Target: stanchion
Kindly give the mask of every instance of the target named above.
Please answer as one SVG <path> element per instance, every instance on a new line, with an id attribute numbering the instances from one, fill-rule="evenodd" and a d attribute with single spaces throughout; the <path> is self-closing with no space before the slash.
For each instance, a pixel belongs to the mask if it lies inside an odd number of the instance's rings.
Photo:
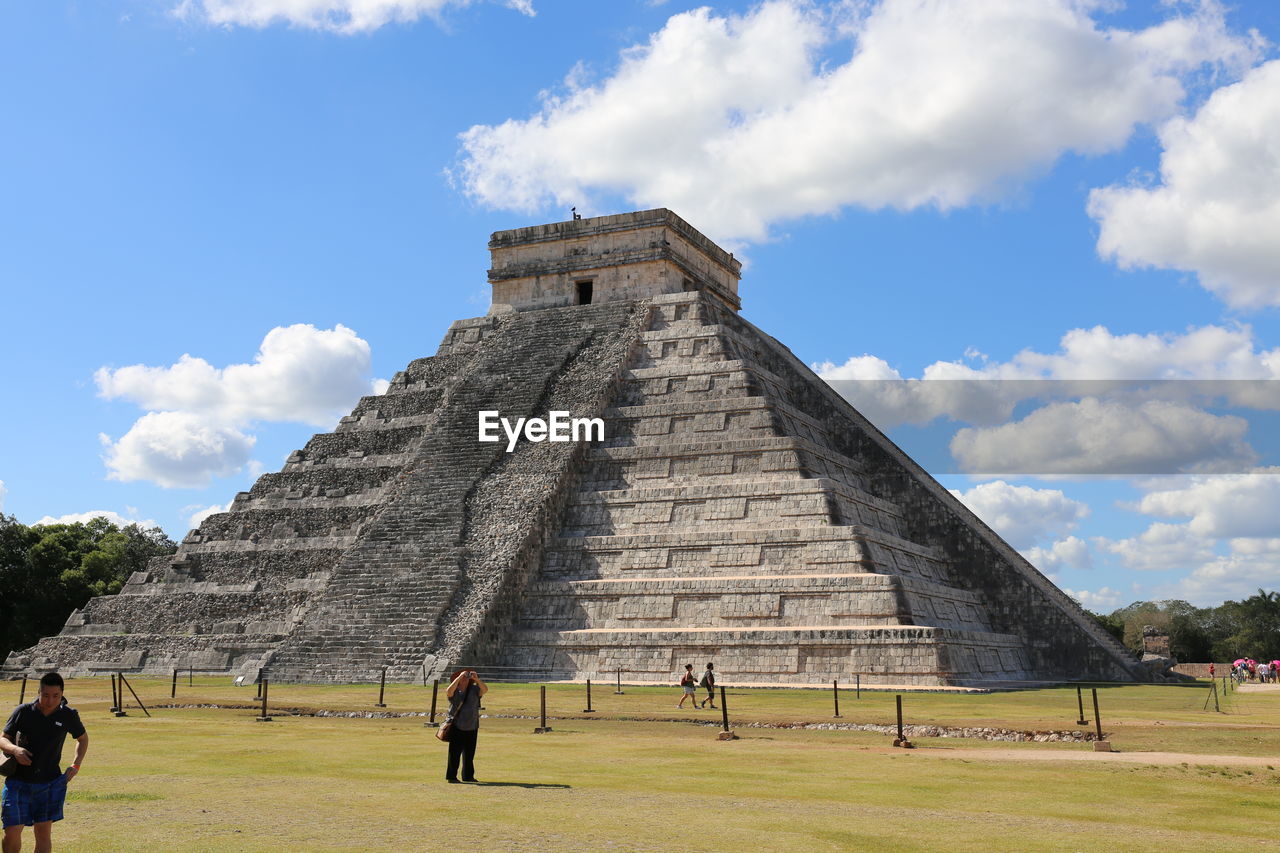
<path id="1" fill-rule="evenodd" d="M 440 681 L 438 678 L 433 680 L 431 706 L 428 723 L 426 725 L 434 727 L 436 722 L 437 702 L 438 690 Z"/>
<path id="2" fill-rule="evenodd" d="M 595 713 L 591 705 L 591 679 L 586 679 L 586 707 L 583 712 L 586 713 Z"/>
<path id="3" fill-rule="evenodd" d="M 553 730 L 547 725 L 546 708 L 546 688 L 544 684 L 540 689 L 541 699 L 541 722 L 540 726 L 534 729 L 534 733 L 544 733 Z"/>
<path id="4" fill-rule="evenodd" d="M 832 684 L 833 688 L 834 712 L 834 718 L 840 718 L 839 705 L 838 684 L 838 680 L 833 680 Z"/>
<path id="5" fill-rule="evenodd" d="M 1083 701 L 1082 696 L 1082 690 L 1081 686 L 1077 685 L 1077 691 L 1079 714 L 1076 724 L 1084 727 L 1088 722 L 1084 715 Z"/>
<path id="6" fill-rule="evenodd" d="M 622 670 L 620 666 L 617 670 L 617 686 L 615 691 L 615 695 L 623 695 L 624 691 L 622 690 L 621 679 L 621 674 Z"/>
<path id="7" fill-rule="evenodd" d="M 261 683 L 261 714 L 254 719 L 259 722 L 269 722 L 273 720 L 267 713 L 267 708 L 269 684 L 269 679 L 263 679 Z"/>
<path id="8" fill-rule="evenodd" d="M 1094 751 L 1101 752 L 1108 752 L 1112 751 L 1109 741 L 1104 740 L 1100 718 L 1097 690 L 1095 687 L 1091 689 L 1094 711 L 1094 716 L 1096 731 L 1096 739 L 1094 745 Z"/>
<path id="9" fill-rule="evenodd" d="M 112 676 L 113 694 L 113 698 L 114 706 L 112 710 L 116 717 L 123 717 L 128 715 L 123 708 L 123 676 L 117 673 Z"/>
<path id="10" fill-rule="evenodd" d="M 856 677 L 856 694 L 855 696 L 856 700 L 860 700 L 860 673 Z"/>
<path id="11" fill-rule="evenodd" d="M 176 668 L 172 669 L 171 692 L 171 699 L 176 698 L 176 687 L 178 672 Z"/>
<path id="12" fill-rule="evenodd" d="M 384 699 L 385 695 L 386 667 L 383 667 L 381 673 L 379 696 L 378 701 L 375 705 L 375 707 L 385 708 L 386 706 Z"/>
<path id="13" fill-rule="evenodd" d="M 902 697 L 899 693 L 896 697 L 897 717 L 897 737 L 893 742 L 892 746 L 910 749 L 915 747 L 906 737 L 904 731 L 902 704 Z"/>
<path id="14" fill-rule="evenodd" d="M 722 717 L 722 730 L 718 735 L 718 740 L 725 741 L 737 739 L 736 734 L 730 729 L 725 688 L 722 684 L 720 690 Z"/>
<path id="15" fill-rule="evenodd" d="M 189 668 L 188 672 L 189 676 L 189 687 L 193 686 L 194 672 L 193 668 Z"/>
<path id="16" fill-rule="evenodd" d="M 22 678 L 19 703 L 18 704 L 22 705 L 25 701 L 25 694 L 28 677 L 24 674 Z"/>
<path id="17" fill-rule="evenodd" d="M 427 682 L 427 673 L 425 665 L 425 661 L 421 666 L 422 678 L 422 684 L 425 689 Z"/>
<path id="18" fill-rule="evenodd" d="M 149 711 L 136 694 L 131 685 L 127 682 L 122 674 L 120 674 L 119 679 L 121 686 L 121 700 L 123 697 L 123 687 L 127 686 L 135 701 L 144 712 L 147 717 L 150 717 Z"/>

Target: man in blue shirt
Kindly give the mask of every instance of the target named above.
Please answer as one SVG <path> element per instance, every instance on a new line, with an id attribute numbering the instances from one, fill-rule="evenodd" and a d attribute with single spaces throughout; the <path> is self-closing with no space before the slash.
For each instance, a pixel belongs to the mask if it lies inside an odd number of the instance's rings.
<path id="1" fill-rule="evenodd" d="M 9 717 L 0 736 L 0 749 L 5 759 L 11 757 L 17 761 L 16 770 L 6 779 L 0 804 L 3 822 L 3 853 L 20 853 L 24 825 L 33 827 L 36 853 L 47 853 L 52 850 L 51 834 L 53 822 L 62 819 L 67 783 L 77 775 L 88 748 L 88 738 L 77 711 L 63 703 L 64 682 L 60 675 L 51 671 L 41 678 L 39 696 L 36 701 L 18 706 Z M 63 772 L 60 767 L 62 749 L 67 734 L 77 741 L 75 761 Z"/>

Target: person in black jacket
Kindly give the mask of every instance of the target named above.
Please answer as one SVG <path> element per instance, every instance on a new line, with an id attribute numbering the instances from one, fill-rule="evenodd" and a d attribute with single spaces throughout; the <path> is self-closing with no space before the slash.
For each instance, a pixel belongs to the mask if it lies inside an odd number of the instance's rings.
<path id="1" fill-rule="evenodd" d="M 480 700 L 489 689 L 474 670 L 461 670 L 455 673 L 446 692 L 450 705 L 446 722 L 452 722 L 449 744 L 446 782 L 459 783 L 458 770 L 461 762 L 461 782 L 475 782 L 474 759 L 480 719 Z"/>
<path id="2" fill-rule="evenodd" d="M 706 707 L 708 703 L 713 710 L 716 706 L 714 704 L 714 693 L 715 683 L 714 664 L 709 661 L 699 683 L 702 687 L 706 688 L 708 693 L 707 698 L 702 701 L 700 707 Z"/>
<path id="3" fill-rule="evenodd" d="M 3 822 L 3 853 L 19 853 L 24 826 L 32 826 L 37 853 L 46 853 L 52 849 L 52 823 L 62 819 L 68 783 L 78 774 L 88 748 L 88 738 L 77 711 L 65 704 L 63 697 L 64 681 L 58 673 L 50 672 L 41 677 L 39 696 L 35 701 L 19 705 L 9 717 L 0 736 L 0 753 L 17 761 L 14 771 L 5 782 L 0 804 Z M 75 761 L 64 772 L 60 767 L 62 750 L 67 734 L 77 741 Z"/>

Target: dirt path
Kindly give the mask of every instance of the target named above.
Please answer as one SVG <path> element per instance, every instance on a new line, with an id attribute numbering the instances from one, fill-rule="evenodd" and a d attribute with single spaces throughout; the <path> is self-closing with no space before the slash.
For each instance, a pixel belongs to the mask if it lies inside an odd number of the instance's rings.
<path id="1" fill-rule="evenodd" d="M 952 758 L 974 760 L 1103 762 L 1176 766 L 1185 763 L 1191 765 L 1261 766 L 1280 766 L 1280 758 L 1273 756 L 1222 755 L 1164 752 L 1097 752 L 1082 750 L 990 749 L 928 747 L 909 750 L 890 748 L 878 748 L 874 750 L 881 753 L 915 756 L 923 758 Z"/>

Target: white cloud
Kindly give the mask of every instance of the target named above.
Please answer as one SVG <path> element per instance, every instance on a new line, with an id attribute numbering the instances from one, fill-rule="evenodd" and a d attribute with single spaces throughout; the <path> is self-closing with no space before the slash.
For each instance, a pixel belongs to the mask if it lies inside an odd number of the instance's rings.
<path id="1" fill-rule="evenodd" d="M 1100 224 L 1098 251 L 1124 268 L 1153 267 L 1195 271 L 1203 285 L 1231 305 L 1245 308 L 1280 305 L 1280 162 L 1280 60 L 1273 60 L 1250 71 L 1240 82 L 1218 89 L 1193 117 L 1172 119 L 1159 130 L 1163 149 L 1158 186 L 1111 186 L 1091 192 L 1088 211 Z"/>
<path id="2" fill-rule="evenodd" d="M 202 20 L 215 25 L 236 25 L 260 28 L 277 23 L 347 34 L 372 31 L 389 23 L 412 23 L 425 16 L 436 17 L 449 6 L 462 7 L 471 5 L 475 0 L 183 0 L 174 10 L 174 14 L 183 19 Z M 504 5 L 530 16 L 534 14 L 532 0 L 505 0 Z"/>
<path id="3" fill-rule="evenodd" d="M 1235 551 L 1207 562 L 1194 570 L 1190 575 L 1167 588 L 1162 594 L 1171 598 L 1180 598 L 1203 605 L 1216 604 L 1228 599 L 1241 599 L 1255 594 L 1259 589 L 1274 590 L 1280 589 L 1280 546 L 1249 552 Z M 1273 546 L 1280 545 L 1276 540 L 1270 540 Z"/>
<path id="4" fill-rule="evenodd" d="M 246 468 L 256 476 L 262 467 L 248 458 L 255 441 L 250 424 L 263 421 L 297 421 L 325 427 L 350 410 L 361 396 L 385 392 L 388 382 L 370 378 L 370 345 L 340 323 L 329 331 L 298 324 L 271 329 L 266 335 L 253 362 L 217 368 L 203 359 L 186 354 L 167 368 L 136 365 L 116 369 L 100 368 L 94 376 L 103 398 L 124 398 L 150 411 L 117 440 L 102 435 L 109 478 L 125 481 L 148 480 L 166 487 L 196 487 L 206 485 L 212 477 L 230 475 Z"/>
<path id="5" fill-rule="evenodd" d="M 320 330 L 306 323 L 275 328 L 267 333 L 252 364 L 235 364 L 217 369 L 203 359 L 185 354 L 171 367 L 130 366 L 114 369 L 103 367 L 94 374 L 102 397 L 130 399 L 149 411 L 180 411 L 206 414 L 232 424 L 249 420 L 299 421 L 324 427 L 346 412 L 361 395 L 373 393 L 374 387 L 368 376 L 371 358 L 369 344 L 340 323 L 330 330 Z"/>
<path id="6" fill-rule="evenodd" d="M 1054 542 L 1049 548 L 1033 547 L 1023 551 L 1023 556 L 1041 571 L 1046 573 L 1066 568 L 1085 570 L 1093 568 L 1093 561 L 1087 542 L 1075 536 L 1070 536 Z"/>
<path id="7" fill-rule="evenodd" d="M 967 428 L 956 431 L 949 446 L 962 471 L 987 474 L 1008 473 L 1051 475 L 1102 474 L 1120 475 L 1235 470 L 1253 463 L 1257 456 L 1243 439 L 1249 423 L 1240 417 L 1214 415 L 1189 405 L 1156 400 L 1131 405 L 1088 397 L 1076 402 L 1052 403 L 1034 411 L 1021 420 L 989 428 Z"/>
<path id="8" fill-rule="evenodd" d="M 1164 120 L 1175 112 L 1184 95 L 1181 76 L 1209 62 L 1239 67 L 1253 60 L 1253 44 L 1228 34 L 1217 2 L 1204 0 L 1195 11 L 1141 31 L 1100 28 L 1089 13 L 1105 4 L 1078 0 L 894 0 L 855 4 L 865 13 L 845 17 L 799 0 L 772 0 L 741 16 L 715 16 L 707 7 L 675 15 L 647 43 L 624 51 L 614 74 L 592 86 L 577 69 L 567 77 L 563 94 L 545 94 L 540 112 L 527 119 L 473 127 L 461 135 L 462 159 L 453 176 L 468 195 L 485 205 L 531 212 L 548 206 L 590 208 L 608 196 L 621 195 L 638 206 L 669 206 L 716 238 L 759 240 L 780 219 L 835 213 L 845 206 L 946 209 L 990 198 L 1069 151 L 1097 153 L 1121 148 L 1138 124 Z M 846 60 L 827 63 L 820 52 L 841 49 L 844 38 L 853 41 Z"/>
<path id="9" fill-rule="evenodd" d="M 1008 419 L 1019 402 L 1030 399 L 1052 400 L 1091 394 L 1121 395 L 1138 399 L 1154 397 L 1215 398 L 1232 404 L 1265 409 L 1280 409 L 1280 383 L 1268 381 L 1280 378 L 1280 348 L 1260 349 L 1251 327 L 1207 325 L 1181 333 L 1117 334 L 1102 326 L 1072 329 L 1063 334 L 1054 353 L 1024 349 L 1005 362 L 992 362 L 975 353 L 966 353 L 965 360 L 937 361 L 925 367 L 918 378 L 905 378 L 883 359 L 867 354 L 851 358 L 841 365 L 828 360 L 810 366 L 883 430 L 905 423 L 927 423 L 941 416 L 980 425 L 995 425 Z M 1158 380 L 1162 385 L 1131 384 L 1139 380 Z M 965 362 L 977 358 L 979 367 Z"/>
<path id="10" fill-rule="evenodd" d="M 224 506 L 215 504 L 207 507 L 186 507 L 183 512 L 190 512 L 188 519 L 188 529 L 197 529 L 203 521 L 210 516 L 219 513 L 225 512 L 229 509 L 229 504 Z"/>
<path id="11" fill-rule="evenodd" d="M 205 486 L 215 476 L 226 476 L 241 470 L 247 462 L 256 439 L 235 427 L 195 414 L 184 412 L 151 412 L 141 418 L 117 442 L 101 435 L 105 450 L 104 460 L 109 470 L 108 478 L 125 482 L 147 480 L 167 488 Z"/>
<path id="12" fill-rule="evenodd" d="M 1157 522 L 1151 525 L 1137 537 L 1113 541 L 1102 539 L 1097 540 L 1100 547 L 1118 556 L 1126 566 L 1132 569 L 1146 571 L 1188 570 L 1215 558 L 1212 540 L 1207 539 L 1193 531 L 1187 526 Z"/>
<path id="13" fill-rule="evenodd" d="M 1021 550 L 1073 528 L 1090 513 L 1088 506 L 1065 496 L 1062 491 L 1021 486 L 999 480 L 977 485 L 966 492 L 952 491 L 952 493 L 1015 548 Z"/>
<path id="14" fill-rule="evenodd" d="M 119 527 L 124 527 L 135 523 L 144 529 L 159 527 L 158 523 L 151 519 L 140 520 L 133 516 L 137 513 L 130 513 L 128 518 L 113 511 L 101 510 L 94 510 L 89 512 L 67 514 L 59 517 L 45 516 L 33 523 L 39 525 L 85 523 L 96 517 L 102 517 Z"/>
<path id="15" fill-rule="evenodd" d="M 1084 607 L 1092 611 L 1102 613 L 1110 612 L 1118 607 L 1121 600 L 1119 592 L 1105 586 L 1095 592 L 1084 590 L 1063 589 L 1066 593 L 1077 601 Z"/>
<path id="16" fill-rule="evenodd" d="M 1254 469 L 1251 473 L 1189 478 L 1174 488 L 1150 491 L 1140 499 L 1136 508 L 1144 514 L 1157 517 L 1190 518 L 1186 528 L 1196 535 L 1213 538 L 1268 538 L 1280 531 L 1280 467 Z"/>

